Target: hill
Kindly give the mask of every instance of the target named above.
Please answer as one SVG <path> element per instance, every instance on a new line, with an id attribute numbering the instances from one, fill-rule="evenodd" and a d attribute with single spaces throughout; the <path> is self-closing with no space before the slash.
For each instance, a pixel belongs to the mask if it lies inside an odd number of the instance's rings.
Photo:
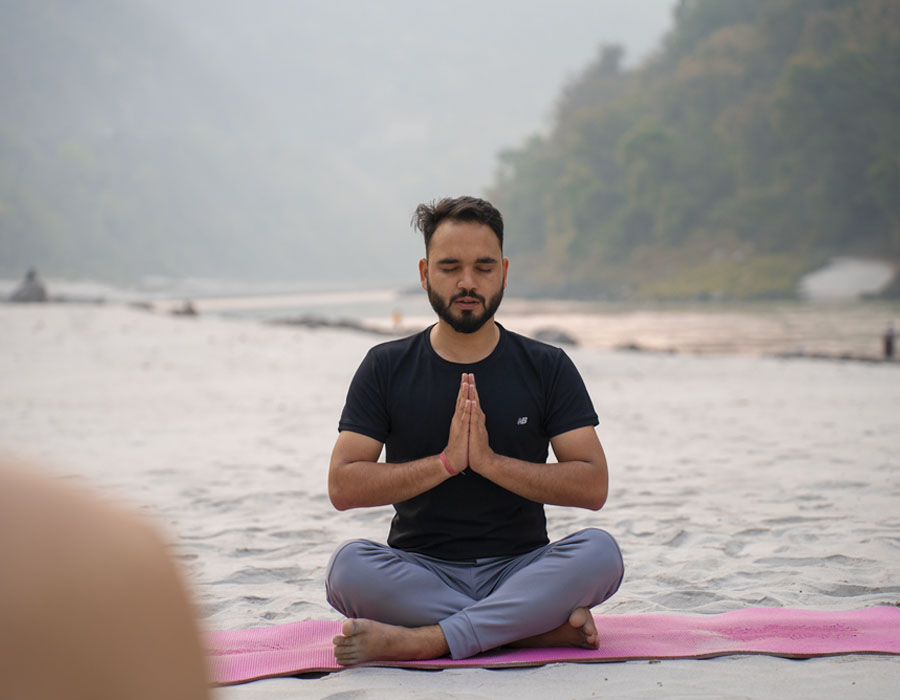
<path id="1" fill-rule="evenodd" d="M 794 296 L 800 276 L 837 254 L 900 259 L 900 13 L 900 4 L 887 0 L 682 0 L 676 9 L 675 25 L 658 54 L 637 69 L 623 69 L 621 48 L 608 45 L 559 98 L 552 132 L 503 153 L 491 197 L 506 212 L 510 255 L 517 260 L 518 277 L 532 292 L 626 298 L 757 298 Z"/>
<path id="2" fill-rule="evenodd" d="M 0 10 L 0 89 L 7 97 L 0 106 L 0 274 L 18 276 L 32 263 L 48 274 L 85 275 L 123 282 L 145 274 L 242 275 L 290 273 L 289 261 L 303 250 L 297 232 L 322 229 L 321 208 L 313 205 L 334 170 L 315 151 L 287 138 L 275 147 L 271 140 L 254 138 L 263 120 L 257 102 L 148 3 L 92 0 L 76 3 L 39 0 L 33 3 L 2 3 Z"/>

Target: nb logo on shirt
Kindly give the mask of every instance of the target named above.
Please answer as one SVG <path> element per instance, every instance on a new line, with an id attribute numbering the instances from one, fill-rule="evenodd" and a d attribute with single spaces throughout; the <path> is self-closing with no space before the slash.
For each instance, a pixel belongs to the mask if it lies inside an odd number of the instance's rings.
<path id="1" fill-rule="evenodd" d="M 517 425 L 521 426 L 522 425 L 526 425 L 528 421 L 528 417 L 526 416 L 522 416 L 524 417 L 519 417 L 517 420 Z"/>

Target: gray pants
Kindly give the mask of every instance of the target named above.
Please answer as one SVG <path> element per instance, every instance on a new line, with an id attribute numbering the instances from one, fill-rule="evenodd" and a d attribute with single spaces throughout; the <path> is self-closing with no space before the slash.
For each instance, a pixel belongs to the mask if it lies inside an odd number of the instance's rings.
<path id="1" fill-rule="evenodd" d="M 327 599 L 332 606 L 347 617 L 363 618 L 406 627 L 440 625 L 454 659 L 469 657 L 477 653 L 555 629 L 565 622 L 576 607 L 593 607 L 613 595 L 620 585 L 624 570 L 621 553 L 614 539 L 606 531 L 589 528 L 525 554 L 460 562 L 444 560 L 392 548 L 367 540 L 353 540 L 342 544 L 332 556 L 326 576 Z"/>

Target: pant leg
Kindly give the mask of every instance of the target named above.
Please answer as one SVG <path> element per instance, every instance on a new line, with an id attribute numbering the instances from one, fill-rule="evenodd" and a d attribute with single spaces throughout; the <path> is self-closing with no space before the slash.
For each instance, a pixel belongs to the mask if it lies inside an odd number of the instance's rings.
<path id="1" fill-rule="evenodd" d="M 613 537 L 604 531 L 590 528 L 583 530 L 522 557 L 522 565 L 511 569 L 503 580 L 488 596 L 439 621 L 453 658 L 462 658 L 554 629 L 566 621 L 576 607 L 592 607 L 611 597 L 619 587 L 625 570 L 620 551 Z"/>
<path id="2" fill-rule="evenodd" d="M 451 586 L 439 573 L 428 568 L 409 553 L 367 540 L 352 540 L 341 545 L 332 556 L 326 575 L 326 590 L 328 602 L 341 613 L 352 618 L 364 618 L 395 625 L 414 627 L 433 625 L 474 603 L 474 599 Z"/>

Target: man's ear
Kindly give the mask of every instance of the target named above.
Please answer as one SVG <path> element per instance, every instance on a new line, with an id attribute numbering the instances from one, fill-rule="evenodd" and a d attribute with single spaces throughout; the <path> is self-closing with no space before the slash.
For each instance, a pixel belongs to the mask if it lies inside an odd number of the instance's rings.
<path id="1" fill-rule="evenodd" d="M 507 285 L 508 277 L 509 259 L 504 257 L 502 262 L 503 266 L 503 288 L 506 289 Z"/>
<path id="2" fill-rule="evenodd" d="M 427 258 L 422 258 L 419 262 L 419 267 L 420 283 L 423 289 L 427 291 L 428 285 L 428 279 L 427 262 Z"/>

